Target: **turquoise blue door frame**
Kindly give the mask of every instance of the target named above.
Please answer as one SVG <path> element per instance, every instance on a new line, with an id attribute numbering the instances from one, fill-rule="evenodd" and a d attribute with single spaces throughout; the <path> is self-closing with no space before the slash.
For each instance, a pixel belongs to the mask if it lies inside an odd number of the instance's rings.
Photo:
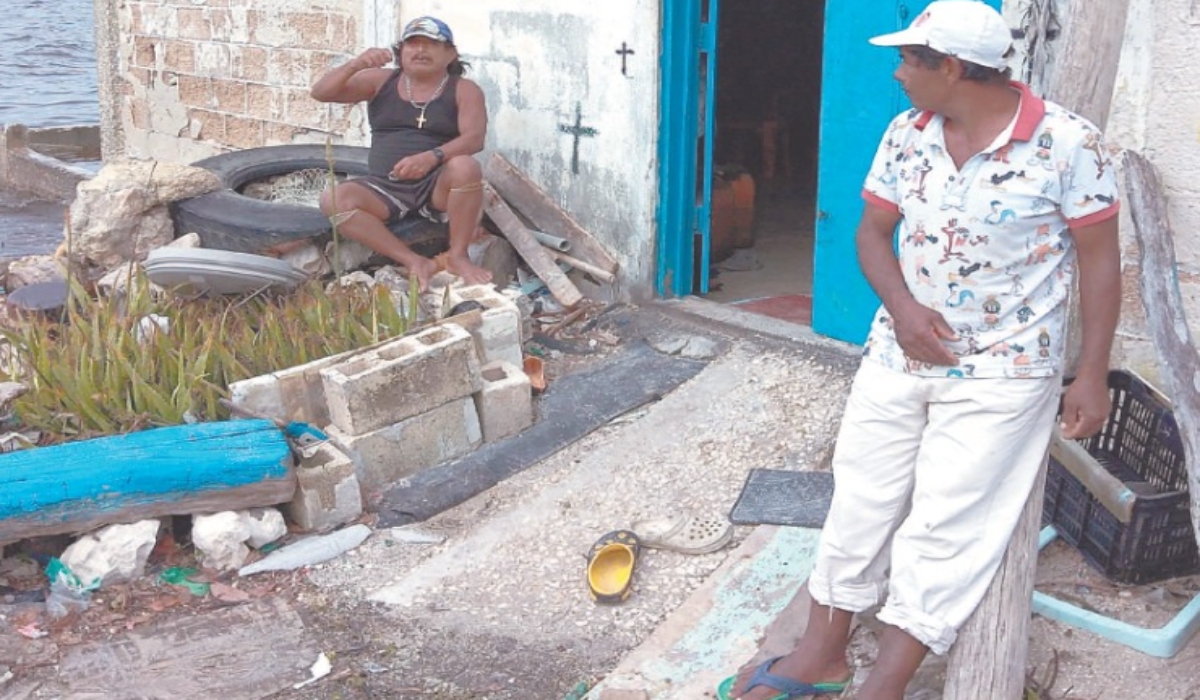
<path id="1" fill-rule="evenodd" d="M 714 131 L 714 100 L 710 98 L 701 103 L 701 79 L 705 81 L 707 97 L 715 94 L 716 19 L 720 0 L 708 0 L 707 18 L 702 0 L 662 0 L 663 41 L 660 62 L 661 84 L 659 133 L 659 163 L 660 197 L 658 209 L 658 244 L 656 290 L 660 296 L 677 297 L 708 290 L 712 172 L 712 135 Z M 705 125 L 702 163 L 697 162 L 699 130 L 702 113 Z M 700 243 L 700 265 L 695 264 L 697 238 Z M 696 200 L 698 182 L 701 190 L 700 203 Z M 699 266 L 700 280 L 696 279 L 695 271 Z M 707 65 L 702 78 L 701 63 Z"/>
<path id="2" fill-rule="evenodd" d="M 862 211 L 861 188 L 875 151 L 889 120 L 911 105 L 892 76 L 898 61 L 897 50 L 870 46 L 868 38 L 904 28 L 928 1 L 858 0 L 854 2 L 826 1 L 818 181 L 816 234 L 813 286 L 813 328 L 816 333 L 857 344 L 864 342 L 879 301 L 862 274 L 856 259 L 855 233 Z M 988 4 L 999 8 L 1002 0 L 987 0 Z"/>

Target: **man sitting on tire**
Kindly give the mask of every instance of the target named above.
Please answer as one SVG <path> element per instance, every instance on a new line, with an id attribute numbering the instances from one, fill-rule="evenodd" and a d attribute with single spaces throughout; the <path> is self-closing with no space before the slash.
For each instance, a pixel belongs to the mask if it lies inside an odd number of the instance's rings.
<path id="1" fill-rule="evenodd" d="M 449 247 L 445 268 L 471 285 L 491 282 L 492 274 L 468 259 L 468 247 L 482 216 L 482 171 L 473 155 L 483 149 L 487 124 L 484 94 L 476 83 L 462 77 L 466 66 L 460 59 L 449 27 L 439 19 L 424 16 L 408 23 L 394 48 L 371 48 L 320 77 L 311 89 L 312 97 L 322 102 L 355 103 L 366 100 L 372 136 L 368 175 L 347 181 L 321 194 L 320 209 L 335 223 L 339 235 L 356 241 L 404 266 L 424 290 L 439 267 L 435 262 L 416 253 L 389 230 L 387 225 L 413 213 L 449 225 Z M 395 60 L 398 68 L 384 68 Z"/>

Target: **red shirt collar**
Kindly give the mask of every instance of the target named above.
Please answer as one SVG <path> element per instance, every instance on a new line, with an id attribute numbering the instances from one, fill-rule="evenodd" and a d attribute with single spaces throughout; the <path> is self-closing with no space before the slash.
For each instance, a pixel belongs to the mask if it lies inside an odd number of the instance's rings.
<path id="1" fill-rule="evenodd" d="M 1012 134 L 1012 141 L 1029 141 L 1033 139 L 1036 128 L 1045 115 L 1046 109 L 1044 101 L 1033 93 L 1027 85 L 1016 81 L 1010 81 L 1010 86 L 1019 91 L 1021 98 L 1017 117 Z M 921 113 L 914 125 L 918 130 L 923 130 L 936 114 L 932 111 L 925 110 Z"/>

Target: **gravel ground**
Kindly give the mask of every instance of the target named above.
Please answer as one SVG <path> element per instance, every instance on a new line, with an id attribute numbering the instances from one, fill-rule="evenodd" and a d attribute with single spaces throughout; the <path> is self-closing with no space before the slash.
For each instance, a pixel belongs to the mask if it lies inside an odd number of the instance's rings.
<path id="1" fill-rule="evenodd" d="M 714 358 L 702 373 L 658 402 L 620 418 L 524 472 L 416 527 L 377 531 L 356 551 L 305 572 L 263 575 L 242 581 L 220 578 L 251 594 L 285 600 L 303 618 L 306 637 L 332 660 L 333 672 L 322 681 L 271 697 L 316 699 L 393 698 L 558 700 L 604 676 L 680 607 L 737 548 L 752 529 L 736 527 L 733 543 L 719 552 L 696 557 L 648 549 L 638 564 L 633 596 L 622 606 L 597 606 L 589 599 L 584 581 L 584 555 L 598 536 L 641 519 L 684 511 L 727 515 L 751 468 L 816 469 L 826 462 L 856 359 L 825 344 L 789 342 L 700 321 L 654 307 L 613 321 L 624 343 L 643 337 L 659 345 L 700 334 L 718 341 Z M 1037 700 L 1186 700 L 1200 696 L 1197 642 L 1172 659 L 1155 659 L 1055 622 L 1034 618 L 1030 673 L 1045 686 Z M 84 640 L 119 639 L 123 630 L 233 602 L 181 598 L 150 614 L 145 607 L 163 605 L 163 596 L 144 589 L 145 601 L 133 594 L 122 609 L 103 596 L 83 624 L 50 629 L 50 636 L 33 642 L 43 651 L 25 666 L 11 664 L 17 678 L 0 684 L 0 698 L 98 698 L 57 675 L 54 655 Z M 1107 585 L 1068 547 L 1054 545 L 1039 560 L 1039 585 L 1136 624 L 1163 624 L 1199 587 L 1194 580 L 1177 580 L 1165 586 L 1124 587 Z M 873 659 L 878 625 L 866 615 L 854 635 L 852 658 L 863 676 Z M 940 699 L 941 660 L 931 658 L 908 694 L 914 700 Z M 0 604 L 0 627 L 7 636 L 29 610 Z M 572 364 L 585 365 L 596 359 L 559 357 L 547 368 L 557 377 Z M 279 665 L 303 670 L 311 659 L 280 658 Z M 263 696 L 224 694 L 224 700 Z"/>

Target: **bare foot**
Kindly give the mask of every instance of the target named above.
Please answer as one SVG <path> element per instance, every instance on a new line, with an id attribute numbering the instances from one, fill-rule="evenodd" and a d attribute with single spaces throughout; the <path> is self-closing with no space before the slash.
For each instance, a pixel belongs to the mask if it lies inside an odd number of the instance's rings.
<path id="1" fill-rule="evenodd" d="M 418 291 L 423 292 L 427 291 L 431 279 L 435 274 L 439 272 L 439 266 L 432 260 L 419 256 L 410 264 L 406 265 L 408 272 L 416 276 L 418 283 Z"/>
<path id="2" fill-rule="evenodd" d="M 491 272 L 473 263 L 465 256 L 448 256 L 446 260 L 446 269 L 464 280 L 467 286 L 485 284 L 491 282 L 493 277 Z"/>
<path id="3" fill-rule="evenodd" d="M 768 670 L 771 674 L 808 683 L 839 683 L 845 681 L 851 675 L 849 667 L 844 662 L 819 668 L 794 651 L 775 662 Z M 762 661 L 756 661 L 743 666 L 739 671 L 730 697 L 740 700 L 769 700 L 780 695 L 780 689 L 760 685 L 748 691 L 744 691 L 757 669 L 761 665 Z"/>

